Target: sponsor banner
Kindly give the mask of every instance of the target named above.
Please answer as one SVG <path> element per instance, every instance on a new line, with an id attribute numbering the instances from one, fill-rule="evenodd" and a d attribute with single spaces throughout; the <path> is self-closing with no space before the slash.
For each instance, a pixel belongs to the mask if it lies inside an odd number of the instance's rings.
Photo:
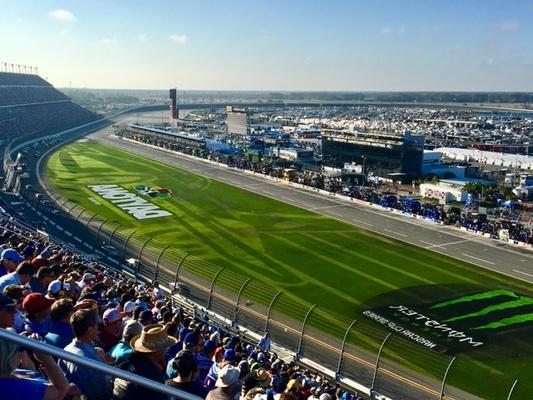
<path id="1" fill-rule="evenodd" d="M 135 194 L 117 185 L 112 185 L 89 185 L 88 187 L 103 198 L 109 201 L 138 220 L 143 220 L 171 216 L 170 212 L 166 211 Z"/>
<path id="2" fill-rule="evenodd" d="M 362 312 L 365 316 L 400 335 L 435 351 L 442 352 L 457 352 L 490 348 L 492 352 L 496 347 L 505 352 L 514 347 L 520 347 L 524 340 L 531 337 L 533 326 L 533 298 L 503 289 L 480 291 L 454 297 L 442 297 L 441 301 L 425 304 L 409 304 L 404 292 L 391 295 L 391 299 L 400 295 L 400 302 L 371 308 Z M 418 288 L 419 294 L 426 295 L 431 294 L 431 286 Z M 418 290 L 411 287 L 412 295 Z M 435 285 L 435 292 L 439 290 Z"/>

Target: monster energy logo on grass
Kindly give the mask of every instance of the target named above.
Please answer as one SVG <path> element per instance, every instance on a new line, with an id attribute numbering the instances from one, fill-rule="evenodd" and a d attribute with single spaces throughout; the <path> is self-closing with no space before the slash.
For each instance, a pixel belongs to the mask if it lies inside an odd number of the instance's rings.
<path id="1" fill-rule="evenodd" d="M 476 348 L 484 345 L 487 340 L 494 340 L 494 334 L 502 332 L 510 332 L 513 336 L 518 329 L 530 326 L 533 322 L 533 298 L 520 295 L 508 290 L 491 290 L 483 292 L 461 296 L 425 306 L 409 305 L 405 303 L 385 306 L 371 311 L 367 310 L 363 314 L 394 331 L 430 348 L 437 347 L 429 345 L 431 340 L 450 346 L 458 345 L 462 348 Z"/>

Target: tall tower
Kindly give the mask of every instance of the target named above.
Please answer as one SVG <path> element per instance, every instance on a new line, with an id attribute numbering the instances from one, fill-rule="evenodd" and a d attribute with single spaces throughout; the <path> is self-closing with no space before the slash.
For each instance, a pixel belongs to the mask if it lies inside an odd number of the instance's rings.
<path id="1" fill-rule="evenodd" d="M 177 127 L 178 118 L 177 99 L 176 88 L 174 88 L 169 90 L 169 98 L 171 99 L 170 110 L 170 126 L 173 127 Z"/>

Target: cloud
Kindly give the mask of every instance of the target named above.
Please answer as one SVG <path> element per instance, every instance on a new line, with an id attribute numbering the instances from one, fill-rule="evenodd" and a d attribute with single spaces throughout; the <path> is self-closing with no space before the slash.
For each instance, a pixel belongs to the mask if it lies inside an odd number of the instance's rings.
<path id="1" fill-rule="evenodd" d="M 505 20 L 507 21 L 503 21 L 498 24 L 497 23 L 497 28 L 499 31 L 503 31 L 507 32 L 516 31 L 520 25 L 518 21 L 514 20 Z"/>
<path id="2" fill-rule="evenodd" d="M 312 59 L 310 56 L 306 56 L 304 59 L 304 60 L 305 63 L 309 63 L 313 60 Z"/>
<path id="3" fill-rule="evenodd" d="M 489 58 L 486 60 L 486 64 L 489 66 L 495 65 L 494 64 L 494 60 L 493 58 Z"/>
<path id="4" fill-rule="evenodd" d="M 380 33 L 384 35 L 399 35 L 403 34 L 407 31 L 406 30 L 405 26 L 401 25 L 397 26 L 387 26 L 383 27 L 380 29 Z"/>
<path id="5" fill-rule="evenodd" d="M 74 16 L 74 14 L 67 10 L 63 9 L 57 9 L 48 13 L 49 18 L 61 22 L 74 22 L 78 19 Z"/>
<path id="6" fill-rule="evenodd" d="M 187 39 L 187 36 L 185 35 L 180 35 L 174 34 L 169 37 L 172 42 L 180 45 L 186 43 Z"/>
<path id="7" fill-rule="evenodd" d="M 69 30 L 65 28 L 64 28 L 60 30 L 60 34 L 65 36 L 69 34 Z"/>
<path id="8" fill-rule="evenodd" d="M 111 37 L 105 37 L 100 40 L 100 42 L 101 44 L 106 45 L 110 45 L 115 43 L 116 41 L 116 39 Z"/>
<path id="9" fill-rule="evenodd" d="M 142 33 L 138 35 L 138 41 L 142 43 L 146 43 L 149 42 L 150 38 L 146 34 Z"/>

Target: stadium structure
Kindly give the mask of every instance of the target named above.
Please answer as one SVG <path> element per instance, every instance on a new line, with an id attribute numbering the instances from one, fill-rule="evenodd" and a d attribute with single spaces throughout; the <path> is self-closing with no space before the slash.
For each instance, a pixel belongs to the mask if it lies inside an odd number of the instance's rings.
<path id="1" fill-rule="evenodd" d="M 328 193 L 308 193 L 280 182 L 267 182 L 268 190 L 261 195 L 236 188 L 263 184 L 268 179 L 235 171 L 214 162 L 145 142 L 110 135 L 108 126 L 127 117 L 128 113 L 102 118 L 78 106 L 36 74 L 0 73 L 0 130 L 4 159 L 3 227 L 21 236 L 41 238 L 104 265 L 108 270 L 147 285 L 160 281 L 166 296 L 196 318 L 245 341 L 257 343 L 266 330 L 270 333 L 277 352 L 348 390 L 374 399 L 526 399 L 533 388 L 527 378 L 533 353 L 530 345 L 531 311 L 530 285 L 497 273 L 402 242 L 334 220 L 335 215 L 306 211 L 294 201 L 277 201 L 290 190 L 299 192 L 306 202 L 317 201 L 311 210 L 339 207 Z M 255 244 L 255 230 L 271 229 L 273 238 L 284 243 L 283 256 L 268 254 L 267 237 Z M 410 177 L 418 161 L 417 154 L 399 157 L 386 167 Z M 235 259 L 234 248 L 244 250 L 249 258 L 220 268 L 208 247 Z M 174 223 L 205 239 L 202 247 L 187 242 L 191 237 L 176 230 L 176 237 L 168 234 Z M 199 220 L 227 241 L 221 247 L 199 228 Z M 122 379 L 137 379 L 141 386 L 151 384 L 111 368 L 105 371 Z M 327 232 L 340 232 L 342 240 L 332 244 L 326 239 Z M 175 100 L 171 91 L 171 120 L 177 120 Z M 299 271 L 281 257 L 294 258 L 301 267 Z M 304 244 L 294 240 L 295 232 L 309 239 Z M 277 274 L 281 282 L 279 287 L 267 278 Z M 266 258 L 271 271 L 265 270 L 259 259 Z M 320 265 L 331 265 L 339 270 L 320 269 Z M 177 397 L 188 398 L 186 394 L 173 392 Z M 133 127 L 139 135 L 145 128 Z M 38 349 L 52 352 L 48 345 Z M 359 264 L 348 271 L 350 262 Z M 354 209 L 364 204 L 350 204 Z"/>

